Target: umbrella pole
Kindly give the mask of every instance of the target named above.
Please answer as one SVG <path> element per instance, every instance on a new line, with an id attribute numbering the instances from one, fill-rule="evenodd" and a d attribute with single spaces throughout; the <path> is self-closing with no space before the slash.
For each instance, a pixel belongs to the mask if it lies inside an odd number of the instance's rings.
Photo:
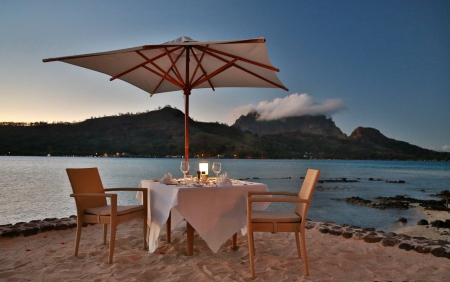
<path id="1" fill-rule="evenodd" d="M 188 162 L 189 160 L 189 119 L 189 94 L 185 94 L 185 161 Z"/>
<path id="2" fill-rule="evenodd" d="M 186 54 L 186 70 L 184 94 L 185 98 L 185 161 L 188 162 L 189 160 L 189 97 L 191 93 L 191 88 L 189 78 L 189 60 L 190 46 L 186 46 L 185 48 Z"/>

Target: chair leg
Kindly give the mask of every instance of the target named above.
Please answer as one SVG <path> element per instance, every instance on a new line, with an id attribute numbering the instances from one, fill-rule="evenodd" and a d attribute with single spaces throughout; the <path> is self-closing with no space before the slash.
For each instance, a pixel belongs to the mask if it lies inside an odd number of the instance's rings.
<path id="1" fill-rule="evenodd" d="M 300 247 L 299 236 L 299 232 L 295 232 L 295 236 L 297 249 L 298 258 L 301 259 L 302 257 Z"/>
<path id="2" fill-rule="evenodd" d="M 301 241 L 302 245 L 301 248 L 304 265 L 306 276 L 309 276 L 309 271 L 307 257 L 306 252 L 305 235 L 305 231 L 304 229 L 300 232 L 301 237 Z"/>
<path id="3" fill-rule="evenodd" d="M 169 216 L 166 222 L 166 240 L 169 244 L 171 241 L 171 213 L 170 211 Z"/>
<path id="4" fill-rule="evenodd" d="M 106 245 L 107 233 L 107 226 L 108 228 L 107 224 L 103 224 L 103 245 Z"/>
<path id="5" fill-rule="evenodd" d="M 146 250 L 148 249 L 147 240 L 147 235 L 148 227 L 147 222 L 147 218 L 146 214 L 143 218 L 143 235 L 144 245 L 144 249 Z"/>
<path id="6" fill-rule="evenodd" d="M 248 227 L 248 231 L 247 229 L 248 234 L 248 238 L 249 254 L 250 263 L 251 271 L 251 277 L 254 278 L 255 278 L 254 259 L 254 253 L 255 255 L 254 248 L 254 241 L 253 232 L 251 228 L 252 227 Z"/>
<path id="7" fill-rule="evenodd" d="M 78 255 L 79 245 L 81 235 L 82 227 L 82 221 L 80 220 L 77 221 L 76 237 L 75 242 L 74 255 L 76 256 Z"/>
<path id="8" fill-rule="evenodd" d="M 236 249 L 237 241 L 237 233 L 235 233 L 234 235 L 233 233 L 232 240 L 232 249 L 236 250 L 234 249 Z"/>
<path id="9" fill-rule="evenodd" d="M 189 224 L 191 223 L 187 222 L 187 241 L 188 247 L 187 254 L 188 256 L 192 256 L 193 254 L 194 236 L 194 228 Z"/>
<path id="10" fill-rule="evenodd" d="M 109 256 L 108 263 L 110 263 L 111 264 L 113 260 L 113 256 L 115 243 L 116 230 L 117 226 L 116 223 L 111 223 L 110 226 L 110 234 L 109 251 Z"/>

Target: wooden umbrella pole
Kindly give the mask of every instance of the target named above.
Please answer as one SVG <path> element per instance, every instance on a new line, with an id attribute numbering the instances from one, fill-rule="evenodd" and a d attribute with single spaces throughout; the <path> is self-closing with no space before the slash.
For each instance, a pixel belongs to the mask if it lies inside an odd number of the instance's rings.
<path id="1" fill-rule="evenodd" d="M 188 162 L 189 160 L 189 97 L 191 93 L 191 87 L 189 79 L 189 56 L 190 46 L 186 46 L 185 48 L 186 52 L 186 67 L 185 86 L 184 90 L 185 104 L 185 161 Z"/>

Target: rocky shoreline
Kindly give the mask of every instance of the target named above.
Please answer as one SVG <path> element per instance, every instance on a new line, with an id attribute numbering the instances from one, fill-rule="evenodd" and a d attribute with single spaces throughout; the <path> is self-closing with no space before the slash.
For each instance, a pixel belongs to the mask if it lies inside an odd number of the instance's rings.
<path id="1" fill-rule="evenodd" d="M 309 229 L 314 228 L 318 229 L 320 233 L 336 236 L 341 236 L 346 239 L 362 240 L 367 243 L 379 243 L 386 247 L 393 247 L 398 246 L 398 248 L 407 251 L 414 250 L 420 253 L 430 253 L 434 256 L 450 259 L 450 242 L 443 240 L 432 240 L 422 237 L 414 236 L 410 236 L 403 234 L 398 234 L 394 232 L 390 232 L 378 231 L 374 228 L 363 228 L 356 226 L 350 226 L 343 224 L 337 224 L 333 222 L 321 222 L 307 221 L 306 228 Z"/>
<path id="2" fill-rule="evenodd" d="M 350 226 L 343 224 L 337 224 L 333 222 L 318 222 L 307 220 L 306 227 L 308 229 L 316 228 L 323 234 L 328 234 L 334 236 L 341 236 L 346 239 L 361 240 L 367 243 L 379 243 L 386 247 L 397 247 L 406 251 L 413 250 L 420 253 L 429 253 L 435 256 L 450 259 L 450 242 L 443 240 L 432 240 L 422 237 L 409 236 L 404 234 L 398 234 L 394 232 L 390 232 L 378 231 L 374 228 L 363 228 L 356 226 Z M 21 236 L 25 237 L 37 234 L 41 232 L 45 232 L 55 230 L 65 230 L 77 227 L 76 216 L 73 215 L 67 218 L 49 218 L 42 220 L 34 220 L 27 223 L 21 222 L 14 224 L 0 225 L 0 237 L 5 238 L 11 238 Z"/>

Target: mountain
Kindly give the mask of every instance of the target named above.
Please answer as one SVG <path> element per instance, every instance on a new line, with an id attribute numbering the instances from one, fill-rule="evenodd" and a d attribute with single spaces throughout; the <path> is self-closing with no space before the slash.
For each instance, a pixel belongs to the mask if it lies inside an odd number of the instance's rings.
<path id="1" fill-rule="evenodd" d="M 161 156 L 172 155 L 184 155 L 184 113 L 176 109 L 166 107 L 160 110 L 134 115 L 130 114 L 91 119 L 78 123 L 51 124 L 43 123 L 37 123 L 32 126 L 18 126 L 10 123 L 0 126 L 0 154 L 21 155 L 94 155 L 110 155 L 127 153 L 133 155 Z M 231 151 L 246 154 L 253 150 L 248 143 L 254 138 L 251 134 L 245 133 L 238 129 L 223 124 L 198 122 L 190 120 L 190 151 L 192 155 L 203 155 L 209 157 Z"/>
<path id="2" fill-rule="evenodd" d="M 306 116 L 290 117 L 277 120 L 263 121 L 259 121 L 257 120 L 259 116 L 256 112 L 251 112 L 244 116 L 243 115 L 231 126 L 237 127 L 244 131 L 248 131 L 259 136 L 279 133 L 296 130 L 305 133 L 320 135 L 331 136 L 344 139 L 348 137 L 334 124 L 331 118 L 327 118 L 323 115 L 313 116 Z"/>
<path id="3" fill-rule="evenodd" d="M 450 160 L 450 153 L 435 152 L 401 141 L 388 138 L 375 129 L 358 127 L 348 138 L 337 128 L 332 120 L 324 117 L 313 117 L 291 118 L 282 121 L 256 122 L 254 117 L 248 115 L 237 120 L 235 125 L 229 126 L 224 124 L 199 122 L 190 119 L 189 135 L 190 141 L 190 157 L 202 157 L 207 158 L 220 156 L 242 158 L 297 158 L 340 159 L 405 159 Z M 129 114 L 90 119 L 77 123 L 64 123 L 50 124 L 41 122 L 29 124 L 0 122 L 0 155 L 44 156 L 49 154 L 53 156 L 73 155 L 80 156 L 115 156 L 140 156 L 163 157 L 167 155 L 184 155 L 184 114 L 176 109 L 166 107 L 160 110 L 137 114 Z M 243 130 L 238 127 L 238 123 L 252 125 Z M 246 124 L 241 122 L 250 119 Z"/>

